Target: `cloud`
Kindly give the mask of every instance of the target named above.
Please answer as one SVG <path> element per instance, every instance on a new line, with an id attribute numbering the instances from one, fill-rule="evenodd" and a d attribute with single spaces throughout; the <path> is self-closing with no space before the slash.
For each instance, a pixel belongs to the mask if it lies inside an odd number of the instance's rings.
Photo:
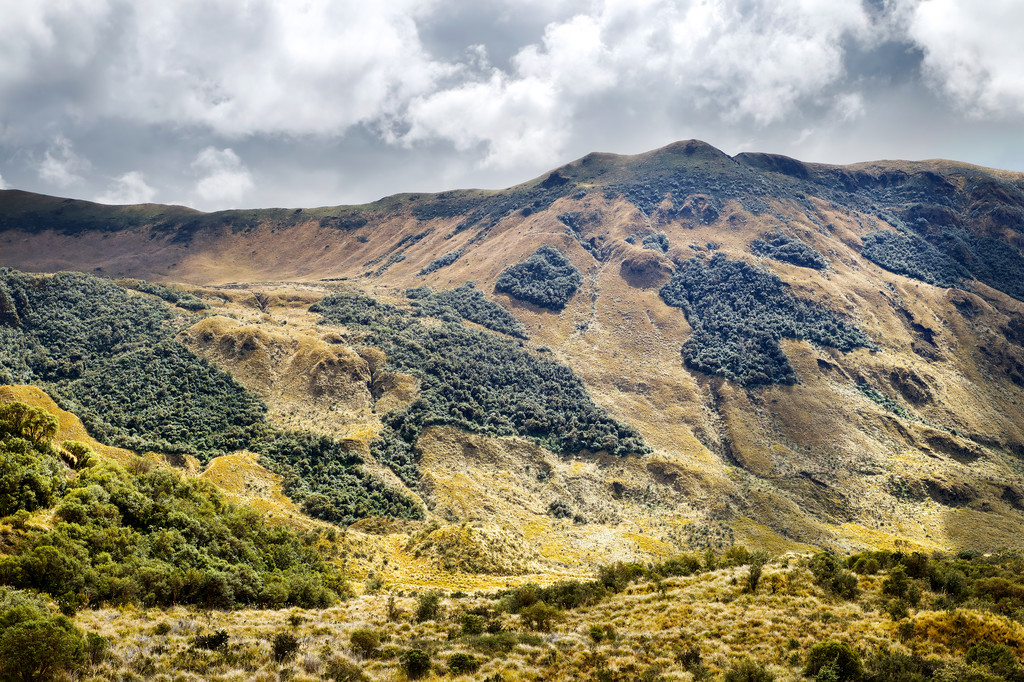
<path id="1" fill-rule="evenodd" d="M 239 206 L 247 195 L 254 187 L 252 176 L 237 154 L 230 148 L 219 150 L 214 147 L 207 147 L 197 155 L 191 166 L 196 173 L 201 175 L 194 188 L 194 205 L 207 208 L 220 209 Z"/>
<path id="2" fill-rule="evenodd" d="M 58 134 L 52 141 L 37 169 L 39 177 L 45 182 L 63 189 L 69 186 L 83 182 L 84 178 L 78 173 L 89 168 L 90 163 L 74 152 L 72 142 L 62 134 Z"/>
<path id="3" fill-rule="evenodd" d="M 9 188 L 2 175 L 0 175 L 0 190 L 4 190 L 9 189 Z"/>
<path id="4" fill-rule="evenodd" d="M 510 72 L 494 70 L 482 78 L 416 98 L 405 114 L 411 128 L 401 139 L 408 144 L 435 136 L 452 141 L 458 150 L 486 144 L 485 164 L 514 165 L 526 158 L 554 160 L 571 133 L 577 113 L 588 109 L 599 96 L 613 92 L 619 101 L 662 112 L 675 107 L 695 117 L 708 115 L 762 126 L 778 122 L 805 104 L 820 105 L 844 74 L 842 39 L 868 34 L 870 20 L 859 4 L 801 0 L 746 4 L 748 11 L 740 12 L 736 3 L 723 0 L 692 1 L 650 0 L 643 2 L 607 0 L 595 4 L 596 11 L 548 24 L 540 43 L 527 45 L 514 56 Z M 853 112 L 851 98 L 842 109 Z"/>
<path id="5" fill-rule="evenodd" d="M 918 43 L 925 53 L 924 64 L 925 73 L 937 88 L 975 116 L 1005 116 L 1024 114 L 1024 53 L 1021 49 L 1020 26 L 1024 25 L 1024 5 L 1015 0 L 989 0 L 982 2 L 967 0 L 927 0 L 915 6 L 911 14 L 908 29 L 910 37 Z"/>
<path id="6" fill-rule="evenodd" d="M 130 171 L 116 178 L 104 193 L 96 197 L 95 201 L 100 203 L 120 205 L 137 204 L 152 202 L 158 192 L 146 183 L 143 173 L 136 171 Z"/>

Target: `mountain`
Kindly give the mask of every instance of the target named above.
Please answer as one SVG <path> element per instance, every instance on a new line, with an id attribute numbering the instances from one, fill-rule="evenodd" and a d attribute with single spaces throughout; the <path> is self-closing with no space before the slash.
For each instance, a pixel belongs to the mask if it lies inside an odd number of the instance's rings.
<path id="1" fill-rule="evenodd" d="M 945 161 L 888 161 L 842 166 L 806 163 L 772 154 L 727 155 L 700 141 L 686 141 L 634 157 L 594 153 L 513 188 L 396 195 L 363 206 L 204 212 L 169 206 L 110 206 L 0 190 L 0 264 L 22 272 L 87 272 L 42 280 L 8 270 L 0 284 L 0 331 L 18 352 L 2 356 L 8 383 L 38 383 L 109 445 L 210 459 L 234 455 L 237 466 L 259 469 L 249 451 L 280 477 L 282 489 L 306 514 L 366 531 L 406 533 L 403 550 L 377 548 L 363 569 L 396 579 L 413 563 L 423 570 L 482 575 L 574 574 L 610 560 L 663 558 L 684 549 L 723 548 L 739 542 L 772 549 L 909 547 L 925 550 L 988 549 L 1019 544 L 1024 515 L 1024 175 Z M 119 380 L 141 358 L 163 372 Z M 99 318 L 113 310 L 103 333 L 122 341 L 94 343 Z M 69 341 L 54 337 L 54 324 L 75 329 Z"/>

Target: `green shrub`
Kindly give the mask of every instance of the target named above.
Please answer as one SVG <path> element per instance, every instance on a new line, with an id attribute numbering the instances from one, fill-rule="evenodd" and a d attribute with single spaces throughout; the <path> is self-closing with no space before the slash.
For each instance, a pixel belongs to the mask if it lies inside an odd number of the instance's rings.
<path id="1" fill-rule="evenodd" d="M 900 598 L 905 597 L 910 587 L 910 582 L 902 565 L 897 565 L 890 569 L 888 575 L 882 583 L 882 593 L 888 595 Z"/>
<path id="2" fill-rule="evenodd" d="M 325 678 L 336 682 L 363 682 L 368 679 L 359 666 L 351 661 L 340 657 L 335 657 L 327 661 L 325 665 L 324 672 Z"/>
<path id="3" fill-rule="evenodd" d="M 469 613 L 465 613 L 460 618 L 461 630 L 461 634 L 467 636 L 480 635 L 485 631 L 486 623 L 485 619 L 480 615 Z"/>
<path id="4" fill-rule="evenodd" d="M 198 635 L 193 638 L 193 646 L 199 649 L 204 649 L 213 651 L 217 650 L 226 649 L 229 638 L 228 633 L 223 629 L 207 635 Z"/>
<path id="5" fill-rule="evenodd" d="M 555 607 L 549 605 L 542 601 L 539 601 L 519 611 L 523 621 L 529 628 L 533 630 L 546 632 L 550 630 L 552 625 L 563 617 L 562 612 Z"/>
<path id="6" fill-rule="evenodd" d="M 804 672 L 805 676 L 817 676 L 825 668 L 831 666 L 838 682 L 849 680 L 860 680 L 863 676 L 864 672 L 859 653 L 847 643 L 835 641 L 828 641 L 814 645 L 808 653 Z"/>
<path id="7" fill-rule="evenodd" d="M 362 656 L 368 658 L 373 656 L 380 645 L 380 636 L 376 631 L 365 628 L 361 628 L 353 631 L 350 636 L 350 641 L 352 648 Z"/>
<path id="8" fill-rule="evenodd" d="M 844 569 L 841 561 L 833 554 L 829 552 L 820 552 L 812 557 L 809 566 L 817 584 L 843 599 L 854 600 L 860 595 L 859 583 L 856 575 Z"/>
<path id="9" fill-rule="evenodd" d="M 794 371 L 779 344 L 781 338 L 805 339 L 817 344 L 845 351 L 873 345 L 866 335 L 819 305 L 813 305 L 795 298 L 780 279 L 768 271 L 756 268 L 743 261 L 730 261 L 719 251 L 708 263 L 696 258 L 685 261 L 678 267 L 671 280 L 659 290 L 665 303 L 682 309 L 694 331 L 683 345 L 682 354 L 688 367 L 707 374 L 719 375 L 743 385 L 792 384 L 797 380 Z"/>
<path id="10" fill-rule="evenodd" d="M 508 267 L 499 276 L 495 285 L 495 291 L 541 307 L 557 311 L 561 311 L 582 284 L 582 276 L 577 268 L 554 246 L 542 246 L 524 261 Z"/>
<path id="11" fill-rule="evenodd" d="M 471 655 L 460 652 L 451 655 L 449 659 L 448 670 L 454 675 L 459 675 L 472 673 L 477 671 L 480 667 L 480 663 L 476 658 Z"/>
<path id="12" fill-rule="evenodd" d="M 440 597 L 438 593 L 433 591 L 429 591 L 420 595 L 418 598 L 415 616 L 417 621 L 422 622 L 428 620 L 435 620 L 439 618 L 440 612 Z"/>
<path id="13" fill-rule="evenodd" d="M 402 668 L 409 679 L 418 679 L 426 675 L 431 670 L 431 656 L 425 651 L 419 648 L 415 648 L 404 651 L 399 657 Z"/>
<path id="14" fill-rule="evenodd" d="M 69 672 L 81 666 L 86 661 L 85 648 L 81 632 L 65 617 L 60 616 L 43 620 L 26 620 L 4 627 L 0 635 L 0 680 L 49 680 L 65 672 Z"/>
<path id="15" fill-rule="evenodd" d="M 92 665 L 98 665 L 105 661 L 109 655 L 110 645 L 109 641 L 104 637 L 98 634 L 91 632 L 87 632 L 85 642 L 85 653 L 87 661 Z"/>
<path id="16" fill-rule="evenodd" d="M 971 647 L 967 652 L 965 658 L 966 663 L 984 666 L 1000 677 L 1017 682 L 1024 681 L 1024 669 L 1012 650 L 1007 645 L 988 642 L 981 642 Z"/>
<path id="17" fill-rule="evenodd" d="M 285 632 L 276 633 L 272 641 L 272 657 L 275 662 L 280 663 L 290 658 L 296 654 L 299 648 L 299 641 L 297 637 L 291 633 Z"/>
<path id="18" fill-rule="evenodd" d="M 481 291 L 475 287 L 474 282 L 468 282 L 456 288 L 436 291 L 427 286 L 406 290 L 406 294 L 423 313 L 442 319 L 448 319 L 453 315 L 478 324 L 488 329 L 522 339 L 528 339 L 526 328 L 508 311 L 500 305 L 487 299 Z"/>
<path id="19" fill-rule="evenodd" d="M 767 234 L 761 239 L 754 240 L 750 245 L 752 252 L 758 255 L 806 268 L 821 269 L 826 268 L 827 262 L 819 253 L 805 243 L 782 233 Z"/>
<path id="20" fill-rule="evenodd" d="M 732 663 L 726 671 L 724 677 L 724 682 L 774 682 L 775 678 L 775 674 L 765 668 L 765 666 L 750 659 L 744 659 Z"/>
<path id="21" fill-rule="evenodd" d="M 702 563 L 700 558 L 693 554 L 683 554 L 676 557 L 670 558 L 655 568 L 655 572 L 663 576 L 669 577 L 674 576 L 689 576 L 700 572 L 702 568 Z"/>

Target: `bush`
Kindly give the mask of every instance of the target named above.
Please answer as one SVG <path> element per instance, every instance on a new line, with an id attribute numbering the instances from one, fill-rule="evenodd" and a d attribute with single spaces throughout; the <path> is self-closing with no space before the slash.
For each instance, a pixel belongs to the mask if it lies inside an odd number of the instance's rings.
<path id="1" fill-rule="evenodd" d="M 842 599 L 855 600 L 859 595 L 859 583 L 856 575 L 844 569 L 843 565 L 835 555 L 829 552 L 822 552 L 813 556 L 809 564 L 809 568 L 814 576 L 816 583 Z"/>
<path id="2" fill-rule="evenodd" d="M 538 306 L 556 311 L 561 311 L 582 284 L 582 276 L 577 268 L 554 246 L 542 246 L 523 262 L 508 267 L 499 276 L 495 285 L 495 292 L 507 294 L 512 297 Z"/>
<path id="3" fill-rule="evenodd" d="M 702 373 L 719 375 L 745 386 L 796 383 L 795 372 L 779 344 L 781 338 L 805 339 L 822 346 L 832 347 L 844 351 L 873 345 L 866 335 L 820 305 L 806 303 L 793 296 L 786 285 L 774 274 L 741 261 L 729 261 L 722 253 L 716 253 L 708 264 L 696 257 L 683 262 L 670 280 L 658 291 L 666 304 L 682 309 L 694 331 L 683 345 L 682 354 L 687 366 Z"/>
<path id="4" fill-rule="evenodd" d="M 562 612 L 558 609 L 549 605 L 542 601 L 539 601 L 519 611 L 523 621 L 530 629 L 545 632 L 550 631 L 552 624 L 563 617 Z"/>
<path id="5" fill-rule="evenodd" d="M 775 674 L 769 671 L 761 664 L 749 659 L 743 659 L 737 662 L 733 662 L 725 673 L 724 678 L 724 682 L 774 682 L 775 678 Z"/>
<path id="6" fill-rule="evenodd" d="M 415 648 L 404 651 L 400 655 L 400 662 L 403 669 L 409 679 L 418 679 L 426 675 L 431 670 L 431 656 L 425 651 L 419 648 Z"/>
<path id="7" fill-rule="evenodd" d="M 825 668 L 831 666 L 838 682 L 849 680 L 860 680 L 863 676 L 864 672 L 859 653 L 847 643 L 835 641 L 827 641 L 813 646 L 807 655 L 807 660 L 804 672 L 805 676 L 817 676 Z"/>
<path id="8" fill-rule="evenodd" d="M 380 638 L 377 632 L 370 629 L 363 628 L 354 630 L 350 636 L 351 647 L 362 656 L 368 658 L 373 656 L 380 645 Z"/>
<path id="9" fill-rule="evenodd" d="M 272 646 L 272 657 L 275 662 L 280 663 L 292 657 L 297 653 L 299 646 L 299 642 L 296 636 L 287 632 L 281 632 L 274 635 Z"/>
<path id="10" fill-rule="evenodd" d="M 766 235 L 761 239 L 754 240 L 750 245 L 751 251 L 755 254 L 802 267 L 822 270 L 828 264 L 820 254 L 804 242 L 781 233 Z"/>
<path id="11" fill-rule="evenodd" d="M 465 613 L 460 617 L 461 629 L 461 634 L 468 636 L 478 635 L 482 634 L 485 630 L 486 623 L 484 618 L 478 614 Z"/>
<path id="12" fill-rule="evenodd" d="M 193 646 L 200 649 L 213 650 L 226 649 L 229 638 L 228 632 L 222 629 L 208 635 L 197 635 L 193 640 Z"/>
<path id="13" fill-rule="evenodd" d="M 367 678 L 358 665 L 344 658 L 337 657 L 328 660 L 325 666 L 324 673 L 325 678 L 337 682 L 364 682 Z"/>
<path id="14" fill-rule="evenodd" d="M 461 675 L 476 672 L 480 666 L 480 663 L 474 656 L 459 652 L 451 655 L 449 659 L 448 668 L 453 675 Z"/>
<path id="15" fill-rule="evenodd" d="M 440 597 L 438 593 L 433 591 L 429 591 L 420 595 L 418 599 L 415 617 L 417 621 L 422 622 L 428 620 L 435 620 L 439 617 L 440 611 Z"/>
<path id="16" fill-rule="evenodd" d="M 5 627 L 0 635 L 0 678 L 7 680 L 50 680 L 62 673 L 74 670 L 86 661 L 85 646 L 81 632 L 65 617 L 59 616 L 42 620 L 29 620 Z"/>

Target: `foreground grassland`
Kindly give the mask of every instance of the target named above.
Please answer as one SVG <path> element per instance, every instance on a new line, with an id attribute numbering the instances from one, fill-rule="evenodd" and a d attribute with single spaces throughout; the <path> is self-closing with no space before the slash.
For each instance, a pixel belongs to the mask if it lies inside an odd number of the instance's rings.
<path id="1" fill-rule="evenodd" d="M 756 591 L 750 592 L 751 565 L 704 570 L 692 576 L 663 577 L 649 574 L 613 593 L 614 583 L 637 569 L 623 566 L 606 568 L 597 582 L 576 586 L 597 601 L 577 608 L 563 609 L 530 599 L 557 594 L 523 588 L 503 595 L 423 594 L 365 594 L 321 610 L 237 611 L 107 609 L 79 613 L 75 623 L 106 638 L 110 646 L 102 660 L 82 673 L 82 679 L 253 680 L 392 680 L 460 677 L 483 680 L 597 679 L 602 680 L 843 680 L 1018 680 L 1024 672 L 1018 660 L 1024 649 L 1018 584 L 1015 618 L 999 614 L 999 604 L 931 589 L 931 582 L 907 577 L 903 565 L 854 579 L 860 594 L 850 600 L 836 594 L 810 570 L 820 559 L 791 555 L 764 564 Z M 1009 568 L 1021 565 L 1018 558 L 978 559 L 964 565 Z M 957 561 L 931 562 L 935 571 L 949 570 Z M 904 598 L 891 595 L 902 574 Z M 735 551 L 731 560 L 752 560 Z"/>

